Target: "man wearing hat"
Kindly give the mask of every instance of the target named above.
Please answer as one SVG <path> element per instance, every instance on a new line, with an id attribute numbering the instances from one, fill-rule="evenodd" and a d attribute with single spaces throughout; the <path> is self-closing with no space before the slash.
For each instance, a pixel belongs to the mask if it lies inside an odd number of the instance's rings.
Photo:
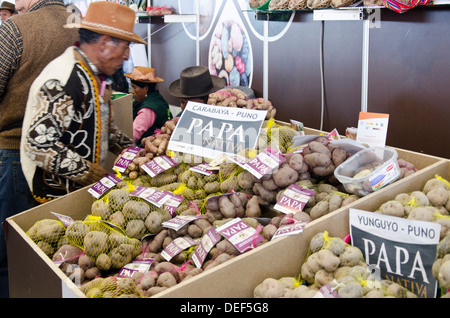
<path id="1" fill-rule="evenodd" d="M 225 86 L 225 79 L 210 74 L 208 67 L 202 66 L 191 66 L 184 69 L 180 72 L 180 78 L 176 80 L 169 85 L 168 91 L 171 95 L 180 99 L 181 112 L 176 116 L 179 117 L 184 109 L 188 101 L 206 103 L 208 98 L 209 94 L 221 89 Z"/>
<path id="2" fill-rule="evenodd" d="M 15 5 L 12 3 L 7 1 L 3 1 L 0 6 L 0 20 L 2 23 L 4 22 L 12 16 L 18 13 L 17 12 L 15 9 Z"/>
<path id="3" fill-rule="evenodd" d="M 33 207 L 36 203 L 29 190 L 21 168 L 20 159 L 20 144 L 22 123 L 30 87 L 33 81 L 47 64 L 62 53 L 77 40 L 77 31 L 63 28 L 70 16 L 62 0 L 16 0 L 15 9 L 22 13 L 12 16 L 1 24 L 0 29 L 0 186 L 0 223 L 10 216 Z M 8 297 L 6 249 L 2 227 L 0 227 L 0 297 Z"/>
<path id="4" fill-rule="evenodd" d="M 132 73 L 125 73 L 125 76 L 131 79 L 132 93 L 134 98 L 133 105 L 133 139 L 137 146 L 142 147 L 141 140 L 145 137 L 155 134 L 156 130 L 161 128 L 165 123 L 167 121 L 173 118 L 168 103 L 156 88 L 157 83 L 165 81 L 161 78 L 156 76 L 156 72 L 154 68 L 138 66 L 133 69 Z"/>
<path id="5" fill-rule="evenodd" d="M 117 155 L 126 148 L 133 145 L 132 140 L 117 128 L 113 121 L 111 106 L 111 77 L 130 56 L 129 42 L 147 43 L 133 32 L 135 17 L 135 13 L 132 9 L 114 2 L 101 1 L 90 4 L 83 20 L 79 23 L 65 25 L 66 28 L 75 28 L 79 30 L 79 41 L 76 46 L 69 47 L 64 53 L 49 63 L 33 83 L 31 87 L 24 120 L 21 144 L 21 160 L 24 174 L 35 199 L 39 202 L 45 202 L 64 195 L 82 187 L 95 183 L 108 174 L 104 166 L 109 151 Z"/>

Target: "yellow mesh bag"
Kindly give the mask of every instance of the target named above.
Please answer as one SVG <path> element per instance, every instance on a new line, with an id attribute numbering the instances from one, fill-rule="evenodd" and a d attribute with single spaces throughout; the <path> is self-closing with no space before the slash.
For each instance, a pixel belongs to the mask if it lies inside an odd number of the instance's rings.
<path id="1" fill-rule="evenodd" d="M 238 180 L 238 176 L 244 169 L 238 165 L 232 162 L 222 162 L 219 167 L 219 177 L 220 187 L 218 192 L 225 193 L 232 191 L 240 191 Z"/>
<path id="2" fill-rule="evenodd" d="M 38 246 L 41 250 L 43 250 L 50 258 L 59 247 L 59 243 L 63 237 L 65 233 L 66 229 L 62 222 L 58 220 L 50 219 L 43 219 L 43 220 L 36 222 L 26 233 Z"/>
<path id="3" fill-rule="evenodd" d="M 269 142 L 268 147 L 279 150 L 281 153 L 285 153 L 289 152 L 293 145 L 293 138 L 298 134 L 296 130 L 288 126 L 275 125 L 267 129 L 267 133 L 269 138 Z"/>
<path id="4" fill-rule="evenodd" d="M 192 189 L 188 187 L 185 183 L 181 183 L 181 184 L 177 189 L 173 191 L 174 194 L 183 196 L 185 198 L 175 210 L 174 216 L 179 215 L 195 215 L 204 213 L 204 200 L 206 199 L 207 195 L 203 189 L 198 189 L 196 188 Z"/>
<path id="5" fill-rule="evenodd" d="M 135 188 L 129 187 L 126 189 L 114 189 L 101 199 L 94 202 L 91 211 L 93 215 L 100 215 L 102 219 L 109 222 L 123 230 L 128 237 L 133 238 L 140 239 L 146 235 L 157 233 L 161 227 L 161 223 L 171 218 L 170 213 L 156 206 L 145 200 L 130 194 Z"/>
<path id="6" fill-rule="evenodd" d="M 117 278 L 113 276 L 103 278 L 99 277 L 82 285 L 80 289 L 86 296 L 88 298 L 138 298 L 142 296 L 137 287 L 135 281 L 131 278 Z"/>

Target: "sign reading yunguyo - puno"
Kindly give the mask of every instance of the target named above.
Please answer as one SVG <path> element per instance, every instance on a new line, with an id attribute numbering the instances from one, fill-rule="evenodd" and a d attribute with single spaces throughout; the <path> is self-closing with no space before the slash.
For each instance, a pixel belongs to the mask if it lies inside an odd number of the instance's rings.
<path id="1" fill-rule="evenodd" d="M 191 154 L 213 159 L 224 153 L 227 154 L 237 154 L 248 148 L 254 150 L 259 133 L 268 111 L 209 105 L 190 101 L 187 104 L 171 136 L 168 147 L 169 150 Z"/>
<path id="2" fill-rule="evenodd" d="M 435 298 L 438 283 L 432 275 L 432 266 L 436 256 L 436 249 L 440 236 L 441 225 L 437 223 L 407 219 L 354 209 L 350 209 L 349 214 L 351 241 L 353 246 L 358 247 L 362 252 L 366 263 L 379 271 L 377 275 L 379 280 L 389 280 L 399 284 L 420 297 L 427 298 Z"/>

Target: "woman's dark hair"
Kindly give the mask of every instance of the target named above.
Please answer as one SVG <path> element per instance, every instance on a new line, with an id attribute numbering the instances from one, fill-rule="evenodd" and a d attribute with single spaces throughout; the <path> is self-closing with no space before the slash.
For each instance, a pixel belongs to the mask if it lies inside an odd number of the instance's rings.
<path id="1" fill-rule="evenodd" d="M 131 83 L 141 88 L 149 87 L 148 88 L 148 93 L 155 91 L 156 87 L 156 83 L 146 83 L 133 80 L 131 80 Z"/>
<path id="2" fill-rule="evenodd" d="M 80 28 L 79 31 L 79 43 L 81 44 L 85 43 L 89 44 L 96 43 L 102 34 L 86 29 L 82 28 Z M 117 43 L 121 40 L 120 39 L 110 36 L 113 42 Z"/>

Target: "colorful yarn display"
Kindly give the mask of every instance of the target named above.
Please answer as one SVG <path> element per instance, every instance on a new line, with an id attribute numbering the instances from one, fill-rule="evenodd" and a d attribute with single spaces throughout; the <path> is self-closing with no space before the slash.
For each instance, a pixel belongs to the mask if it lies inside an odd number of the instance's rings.
<path id="1" fill-rule="evenodd" d="M 408 0 L 404 1 L 394 0 L 383 0 L 383 3 L 385 7 L 398 13 L 403 13 L 419 5 L 425 5 L 431 2 L 431 0 Z"/>

